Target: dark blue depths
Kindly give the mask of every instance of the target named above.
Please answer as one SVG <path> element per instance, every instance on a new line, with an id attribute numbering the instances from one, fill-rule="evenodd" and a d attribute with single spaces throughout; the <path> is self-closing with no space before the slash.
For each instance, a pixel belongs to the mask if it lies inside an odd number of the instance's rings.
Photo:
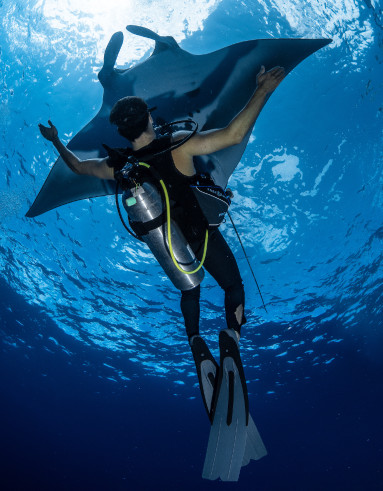
<path id="1" fill-rule="evenodd" d="M 0 375 L 1 407 L 1 487 L 6 490 L 107 490 L 167 490 L 218 489 L 223 483 L 202 481 L 200 477 L 208 435 L 208 424 L 197 386 L 186 388 L 175 398 L 166 379 L 142 375 L 127 383 L 109 379 L 108 363 L 113 363 L 116 368 L 128 371 L 130 362 L 124 355 L 106 355 L 103 350 L 85 347 L 62 332 L 36 308 L 30 307 L 1 281 L 1 310 L 2 314 Z M 289 389 L 273 398 L 265 395 L 279 369 L 277 360 L 269 355 L 269 373 L 262 375 L 259 390 L 264 396 L 251 397 L 254 417 L 267 445 L 269 456 L 242 469 L 239 483 L 225 485 L 231 488 L 245 490 L 382 490 L 383 428 L 381 418 L 383 399 L 381 388 L 382 360 L 373 361 L 357 354 L 357 339 L 334 347 L 334 353 L 341 362 L 326 369 L 303 365 L 294 373 L 287 373 L 279 382 Z M 307 377 L 306 381 L 294 382 L 295 377 Z M 247 370 L 247 377 L 257 376 L 253 370 Z M 329 323 L 328 330 L 337 328 Z M 8 310 L 9 305 L 17 315 Z"/>

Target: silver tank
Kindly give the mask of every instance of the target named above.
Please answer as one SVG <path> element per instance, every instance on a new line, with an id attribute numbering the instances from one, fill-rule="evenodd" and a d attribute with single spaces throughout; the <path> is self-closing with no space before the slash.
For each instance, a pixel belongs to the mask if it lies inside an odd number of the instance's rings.
<path id="1" fill-rule="evenodd" d="M 199 285 L 204 277 L 204 272 L 203 268 L 192 274 L 186 274 L 178 270 L 171 257 L 168 244 L 167 235 L 167 222 L 152 230 L 148 233 L 140 237 L 146 243 L 166 274 L 178 290 L 189 290 Z M 160 194 L 154 185 L 149 182 L 145 182 L 137 188 L 134 188 L 124 191 L 122 198 L 123 205 L 131 221 L 145 223 L 150 221 L 156 218 L 166 211 L 165 206 Z M 198 267 L 199 263 L 176 222 L 171 219 L 171 238 L 173 253 L 178 263 L 184 271 L 193 271 Z"/>

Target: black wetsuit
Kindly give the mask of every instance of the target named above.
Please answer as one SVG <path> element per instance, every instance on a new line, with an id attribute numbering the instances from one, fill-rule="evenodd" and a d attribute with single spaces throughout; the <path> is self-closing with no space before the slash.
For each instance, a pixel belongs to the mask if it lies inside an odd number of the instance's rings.
<path id="1" fill-rule="evenodd" d="M 196 176 L 188 177 L 176 169 L 170 150 L 152 158 L 152 155 L 171 147 L 171 136 L 166 136 L 154 140 L 151 144 L 134 152 L 130 149 L 108 149 L 109 154 L 108 165 L 114 169 L 115 173 L 123 168 L 129 156 L 134 155 L 138 160 L 142 160 L 153 166 L 166 184 L 169 196 L 173 203 L 172 210 L 172 217 L 180 227 L 185 237 L 198 259 L 201 260 L 206 229 L 206 223 L 200 209 L 190 188 L 190 184 L 195 184 Z M 242 313 L 242 319 L 239 323 L 235 314 L 238 307 L 242 305 L 244 310 L 244 291 L 243 284 L 236 261 L 232 252 L 219 230 L 209 231 L 209 241 L 204 266 L 225 292 L 225 307 L 227 326 L 239 332 L 241 327 L 245 322 L 245 318 Z M 194 335 L 199 333 L 200 300 L 200 285 L 192 289 L 182 291 L 181 302 L 181 309 L 185 322 L 186 331 L 189 338 Z"/>

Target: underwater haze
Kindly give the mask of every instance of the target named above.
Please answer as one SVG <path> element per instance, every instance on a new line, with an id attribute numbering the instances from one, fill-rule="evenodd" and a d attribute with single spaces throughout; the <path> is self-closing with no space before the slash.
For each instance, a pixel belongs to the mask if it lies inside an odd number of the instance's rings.
<path id="1" fill-rule="evenodd" d="M 1 165 L 0 186 L 0 332 L 1 336 L 0 483 L 1 490 L 181 490 L 226 488 L 259 491 L 377 491 L 383 489 L 383 383 L 383 7 L 380 0 L 192 0 L 177 0 L 0 0 Z M 245 284 L 247 324 L 242 328 L 241 353 L 248 383 L 251 413 L 268 451 L 268 456 L 243 468 L 238 484 L 204 481 L 201 476 L 210 427 L 200 395 L 196 374 L 179 307 L 179 295 L 145 246 L 128 235 L 118 217 L 113 196 L 88 199 L 57 208 L 33 219 L 25 217 L 58 155 L 51 144 L 41 137 L 37 125 L 52 120 L 65 144 L 97 114 L 102 102 L 102 88 L 97 78 L 106 45 L 114 31 L 124 31 L 124 44 L 117 61 L 118 68 L 128 68 L 150 56 L 155 42 L 127 33 L 125 25 L 142 25 L 164 36 L 173 36 L 182 48 L 194 54 L 204 54 L 241 41 L 270 38 L 331 38 L 333 42 L 305 60 L 288 75 L 262 111 L 241 161 L 228 184 L 235 194 L 231 212 L 268 307 L 266 313 L 241 247 L 229 220 L 220 227 L 236 257 Z M 207 273 L 202 285 L 200 331 L 217 357 L 219 331 L 226 327 L 222 291 Z"/>

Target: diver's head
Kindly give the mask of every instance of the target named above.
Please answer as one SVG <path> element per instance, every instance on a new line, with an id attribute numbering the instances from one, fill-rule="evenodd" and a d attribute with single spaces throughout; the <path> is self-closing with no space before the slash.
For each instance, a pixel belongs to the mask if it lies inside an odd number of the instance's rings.
<path id="1" fill-rule="evenodd" d="M 138 97 L 132 96 L 128 96 L 119 100 L 112 108 L 109 118 L 110 123 L 116 125 L 120 135 L 126 138 L 132 142 L 146 132 L 152 130 L 152 119 L 150 113 L 154 109 L 149 109 L 145 101 Z"/>

